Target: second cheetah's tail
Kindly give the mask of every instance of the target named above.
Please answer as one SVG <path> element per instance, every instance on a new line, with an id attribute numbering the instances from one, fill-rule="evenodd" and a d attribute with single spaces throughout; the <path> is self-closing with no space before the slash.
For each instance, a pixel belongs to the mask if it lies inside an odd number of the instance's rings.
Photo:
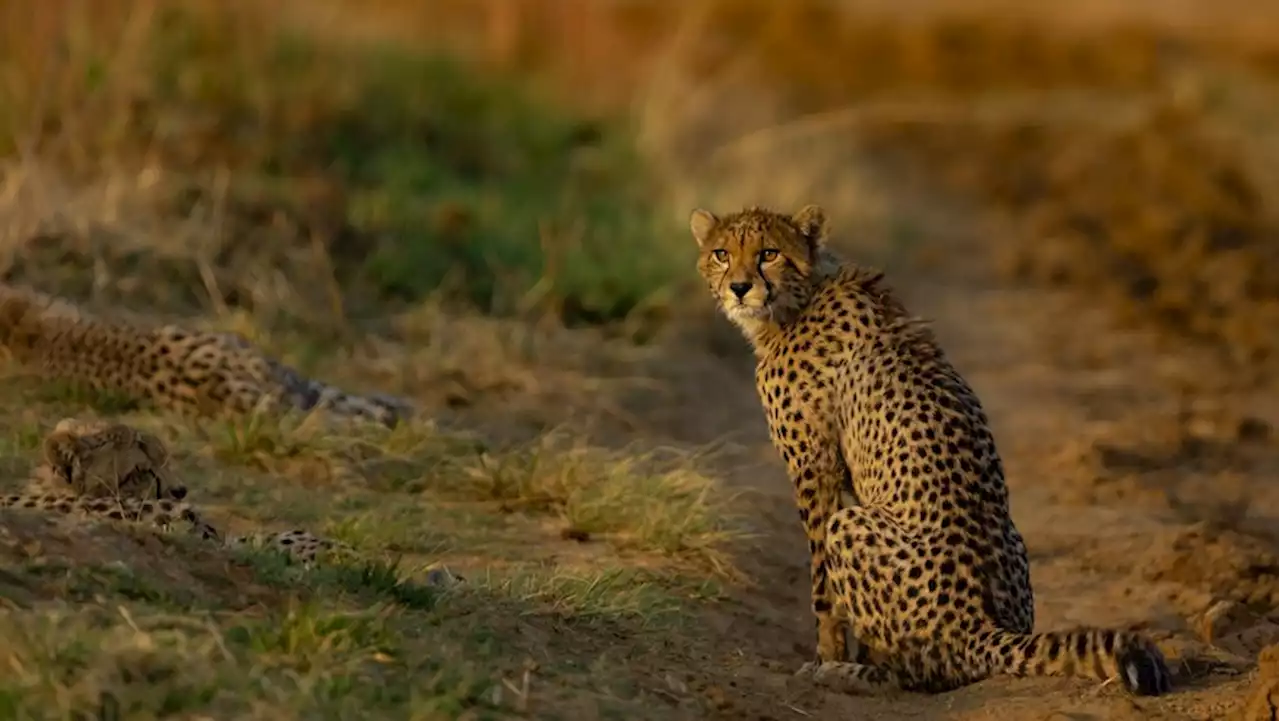
<path id="1" fill-rule="evenodd" d="M 382 394 L 353 394 L 317 380 L 306 377 L 297 371 L 277 361 L 269 360 L 272 371 L 283 392 L 284 400 L 292 407 L 302 411 L 321 409 L 338 415 L 375 421 L 389 427 L 394 427 L 400 422 L 414 415 L 414 407 L 406 400 Z"/>
<path id="2" fill-rule="evenodd" d="M 1068 631 L 1021 634 L 996 629 L 979 634 L 979 643 L 972 647 L 973 661 L 992 672 L 1020 676 L 1043 676 L 1050 675 L 1090 677 L 1102 681 L 1118 677 L 1129 691 L 1138 695 L 1160 695 L 1171 690 L 1170 672 L 1163 656 L 1155 645 L 1138 634 L 1110 629 L 1081 629 Z"/>

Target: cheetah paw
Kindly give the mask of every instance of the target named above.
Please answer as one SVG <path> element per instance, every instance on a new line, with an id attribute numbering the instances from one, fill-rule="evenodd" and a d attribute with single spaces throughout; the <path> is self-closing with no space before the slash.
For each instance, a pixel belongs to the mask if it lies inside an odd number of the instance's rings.
<path id="1" fill-rule="evenodd" d="M 816 679 L 815 678 L 821 666 L 821 662 L 811 661 L 802 665 L 793 675 L 798 678 Z"/>
<path id="2" fill-rule="evenodd" d="M 801 667 L 796 675 L 808 678 L 817 685 L 839 693 L 854 695 L 885 695 L 894 693 L 900 689 L 899 682 L 891 673 L 881 668 L 849 662 L 810 662 Z"/>
<path id="3" fill-rule="evenodd" d="M 837 662 L 824 662 L 820 660 L 806 662 L 795 672 L 794 676 L 812 681 L 816 684 L 838 687 L 843 685 L 843 671 L 852 664 Z"/>

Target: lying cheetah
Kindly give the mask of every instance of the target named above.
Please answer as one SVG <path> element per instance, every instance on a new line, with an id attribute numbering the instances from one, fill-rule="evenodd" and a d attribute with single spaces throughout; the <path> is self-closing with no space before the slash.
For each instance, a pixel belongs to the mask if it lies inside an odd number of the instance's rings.
<path id="1" fill-rule="evenodd" d="M 246 340 L 234 334 L 192 331 L 171 325 L 153 327 L 96 318 L 68 302 L 30 290 L 0 284 L 0 344 L 8 349 L 15 359 L 49 378 L 79 382 L 99 390 L 118 392 L 180 413 L 204 415 L 241 414 L 278 407 L 307 411 L 320 408 L 339 416 L 367 419 L 392 427 L 413 411 L 404 400 L 380 395 L 356 396 L 309 378 L 258 351 Z"/>
<path id="2" fill-rule="evenodd" d="M 723 313 L 742 330 L 757 354 L 757 385 L 776 449 L 788 467 L 811 552 L 812 602 L 818 634 L 817 657 L 797 673 L 851 692 L 873 693 L 895 689 L 943 692 L 996 674 L 1118 677 L 1132 693 L 1157 695 L 1170 690 L 1170 674 L 1160 650 L 1139 635 L 1104 628 L 1033 634 L 1034 610 L 1026 548 L 1010 516 L 1001 460 L 979 399 L 947 359 L 926 324 L 910 316 L 877 273 L 843 262 L 826 246 L 825 212 L 812 204 L 790 216 L 755 207 L 720 218 L 705 210 L 693 211 L 689 225 L 700 249 L 698 267 Z M 845 631 L 850 627 L 858 649 L 851 662 Z M 841 490 L 852 493 L 856 505 L 844 506 Z"/>
<path id="3" fill-rule="evenodd" d="M 56 492 L 28 489 L 21 492 L 0 496 L 0 508 L 64 514 L 87 518 L 124 521 L 153 526 L 164 531 L 173 531 L 183 526 L 191 533 L 229 547 L 249 546 L 279 550 L 298 562 L 311 565 L 321 552 L 347 546 L 300 530 L 250 534 L 242 536 L 224 536 L 202 518 L 190 503 L 167 498 L 155 499 L 96 497 L 81 496 L 71 491 Z"/>
<path id="4" fill-rule="evenodd" d="M 188 491 L 184 486 L 173 483 L 168 472 L 169 453 L 163 442 L 152 434 L 139 432 L 127 425 L 100 420 L 82 421 L 71 417 L 60 421 L 42 442 L 44 463 L 36 471 L 36 477 L 53 476 L 79 495 L 89 497 L 127 497 L 182 500 Z"/>
<path id="5" fill-rule="evenodd" d="M 226 537 L 202 518 L 193 505 L 186 501 L 187 487 L 172 482 L 168 471 L 169 453 L 161 439 L 119 423 L 66 419 L 59 422 L 43 441 L 44 463 L 36 468 L 26 489 L 17 493 L 0 496 L 0 507 L 150 524 L 167 531 L 182 526 L 202 538 L 232 546 L 272 547 L 303 563 L 312 563 L 320 552 L 350 547 L 300 530 L 258 533 Z"/>

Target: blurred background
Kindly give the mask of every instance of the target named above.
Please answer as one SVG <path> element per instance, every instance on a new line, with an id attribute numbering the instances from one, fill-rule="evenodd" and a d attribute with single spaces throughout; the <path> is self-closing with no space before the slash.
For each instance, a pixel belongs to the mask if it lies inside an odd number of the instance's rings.
<path id="1" fill-rule="evenodd" d="M 620 491 L 645 475 L 633 464 L 565 468 L 521 454 L 499 473 L 478 462 L 456 478 L 485 480 L 482 518 L 545 512 L 570 526 L 546 528 L 417 518 L 390 529 L 404 499 L 402 478 L 364 504 L 368 547 L 407 546 L 429 524 L 455 554 L 486 568 L 509 556 L 540 570 L 546 556 L 596 567 L 635 557 L 564 551 L 564 544 L 602 530 L 680 560 L 691 543 L 725 579 L 730 556 L 757 587 L 725 591 L 739 606 L 699 606 L 701 635 L 659 641 L 629 626 L 576 626 L 580 647 L 556 646 L 562 625 L 514 636 L 538 658 L 576 654 L 588 666 L 625 636 L 636 643 L 626 663 L 598 661 L 627 688 L 661 719 L 688 712 L 794 719 L 790 704 L 839 717 L 870 707 L 785 686 L 811 634 L 803 551 L 783 473 L 769 448 L 751 385 L 751 354 L 700 286 L 686 217 L 698 205 L 723 212 L 756 203 L 784 211 L 819 202 L 831 213 L 834 241 L 851 259 L 885 268 L 912 308 L 935 320 L 945 348 L 983 396 L 1004 451 L 1046 624 L 1151 622 L 1171 635 L 1223 598 L 1273 620 L 1276 601 L 1277 227 L 1277 6 L 1260 0 L 1077 0 L 1069 4 L 997 0 L 92 0 L 0 1 L 0 276 L 83 304 L 242 333 L 281 360 L 337 384 L 410 396 L 429 415 L 502 440 L 531 440 L 555 428 L 597 448 L 678 447 L 691 457 L 729 437 L 746 449 L 711 474 L 747 496 L 745 517 L 762 545 L 721 555 L 718 496 L 687 478 L 659 512 Z M 313 503 L 305 522 L 355 529 L 309 490 L 315 468 L 354 464 L 367 477 L 433 478 L 443 463 L 387 441 L 380 471 L 359 454 L 254 435 L 230 456 L 255 465 L 278 504 L 243 503 L 241 481 L 213 484 L 210 494 L 268 518 Z M 1208 662 L 1195 667 L 1203 691 L 1167 718 L 1218 718 L 1239 687 L 1208 681 Z M 595 718 L 600 691 L 570 679 L 545 700 L 574 718 Z M 450 692 L 420 718 L 454 717 L 492 698 Z M 927 707 L 875 707 L 883 718 L 934 718 L 979 691 Z M 658 515 L 696 507 L 702 526 L 669 537 Z M 996 689 L 1042 720 L 1044 694 L 1029 686 Z M 584 511 L 581 492 L 599 477 L 608 498 Z M 540 623 L 533 612 L 482 619 L 489 625 Z M 1105 704 L 1094 718 L 1152 718 Z M 276 700 L 263 717 L 311 706 Z M 963 718 L 1013 718 L 1010 705 Z M 354 707 L 398 702 L 351 695 Z M 513 662 L 485 660 L 518 680 Z"/>
<path id="2" fill-rule="evenodd" d="M 888 233 L 897 253 L 921 244 L 912 226 L 931 209 L 891 207 L 888 175 L 1008 216 L 1015 228 L 990 242 L 1001 272 L 1021 279 L 1087 287 L 1129 312 L 1227 349 L 1233 358 L 1272 371 L 1275 321 L 1275 8 L 1260 2 L 1086 2 L 1050 9 L 1003 1 L 832 2 L 529 0 L 246 2 L 113 0 L 89 3 L 4 3 L 0 119 L 6 222 L 2 224 L 5 278 L 62 283 L 39 275 L 93 264 L 97 286 L 63 291 L 129 293 L 139 302 L 204 303 L 331 324 L 338 295 L 346 315 L 442 293 L 499 314 L 549 309 L 570 324 L 663 318 L 675 288 L 691 276 L 683 220 L 691 205 L 826 203 L 850 236 Z M 167 283 L 142 282 L 160 269 Z"/>

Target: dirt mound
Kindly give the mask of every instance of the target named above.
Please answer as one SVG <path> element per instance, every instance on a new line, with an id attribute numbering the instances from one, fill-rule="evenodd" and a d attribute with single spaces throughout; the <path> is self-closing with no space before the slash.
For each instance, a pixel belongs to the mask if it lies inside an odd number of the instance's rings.
<path id="1" fill-rule="evenodd" d="M 1235 717 L 1239 721 L 1276 721 L 1278 708 L 1280 708 L 1280 686 L 1278 686 L 1277 669 L 1278 650 L 1276 643 L 1261 651 L 1258 657 L 1259 670 L 1257 678 L 1245 702 Z"/>
<path id="2" fill-rule="evenodd" d="M 230 608 L 247 608 L 271 596 L 270 590 L 256 582 L 250 568 L 234 563 L 224 551 L 184 543 L 146 530 L 18 511 L 0 511 L 0 566 L 14 570 L 0 573 L 0 595 L 22 607 L 58 599 L 86 602 L 98 596 L 122 595 L 135 600 L 168 600 L 225 605 Z"/>
<path id="3" fill-rule="evenodd" d="M 1107 302 L 1123 319 L 1153 324 L 1176 335 L 1219 347 L 1235 367 L 1249 372 L 1248 382 L 1273 384 L 1277 353 L 1277 224 L 1263 191 L 1231 150 L 1212 140 L 1193 116 L 1173 110 L 1151 114 L 1135 123 L 1109 127 L 1099 124 L 1014 122 L 1000 123 L 903 124 L 880 129 L 869 143 L 898 149 L 942 182 L 1010 215 L 1018 231 L 991 240 L 1000 271 L 1014 279 L 1079 288 Z"/>
<path id="4" fill-rule="evenodd" d="M 1261 610 L 1274 609 L 1277 603 L 1277 563 L 1274 539 L 1265 540 L 1229 530 L 1215 529 L 1207 525 L 1199 525 L 1179 532 L 1165 553 L 1153 555 L 1143 576 L 1152 581 L 1171 581 L 1190 587 L 1208 591 L 1216 596 L 1231 599 Z"/>
<path id="5" fill-rule="evenodd" d="M 1127 404 L 1117 411 L 1099 409 L 1095 413 L 1114 412 L 1117 419 L 1097 424 L 1079 437 L 1060 441 L 1045 460 L 1064 481 L 1054 488 L 1054 498 L 1060 502 L 1086 505 L 1120 503 L 1130 507 L 1140 504 L 1163 511 L 1172 511 L 1188 522 L 1204 520 L 1227 526 L 1251 528 L 1257 532 L 1274 527 L 1263 514 L 1267 499 L 1254 484 L 1256 479 L 1274 476 L 1277 471 L 1274 429 L 1269 423 L 1228 406 L 1201 408 L 1191 403 L 1166 403 L 1150 408 L 1120 397 L 1113 402 Z"/>

